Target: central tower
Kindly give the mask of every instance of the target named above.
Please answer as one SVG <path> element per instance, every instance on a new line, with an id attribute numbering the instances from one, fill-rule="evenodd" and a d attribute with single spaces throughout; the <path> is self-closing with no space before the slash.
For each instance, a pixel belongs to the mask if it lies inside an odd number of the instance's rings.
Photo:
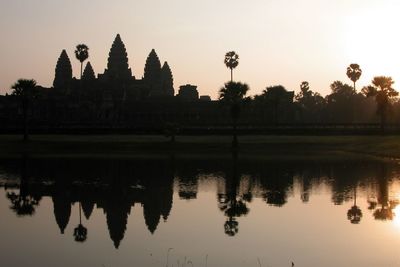
<path id="1" fill-rule="evenodd" d="M 113 80 L 128 81 L 132 79 L 132 72 L 129 66 L 128 61 L 128 57 L 124 43 L 123 43 L 119 34 L 118 33 L 113 43 L 109 53 L 107 68 L 104 73 L 103 77 L 104 77 L 108 80 Z"/>

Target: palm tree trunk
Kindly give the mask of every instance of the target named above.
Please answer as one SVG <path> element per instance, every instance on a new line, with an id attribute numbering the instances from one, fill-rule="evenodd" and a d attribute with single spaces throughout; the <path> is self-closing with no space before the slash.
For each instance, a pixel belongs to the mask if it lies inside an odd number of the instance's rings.
<path id="1" fill-rule="evenodd" d="M 22 107 L 23 111 L 23 139 L 25 142 L 28 141 L 29 137 L 28 136 L 28 104 L 26 99 L 23 99 Z"/>
<path id="2" fill-rule="evenodd" d="M 78 93 L 78 103 L 80 103 L 80 101 L 82 90 L 82 86 L 83 88 L 82 84 L 83 68 L 83 62 L 81 62 L 80 78 L 80 89 Z"/>
<path id="3" fill-rule="evenodd" d="M 386 111 L 384 110 L 383 109 L 381 116 L 381 126 L 380 124 L 381 130 L 381 134 L 384 135 L 385 133 L 386 116 Z"/>
<path id="4" fill-rule="evenodd" d="M 274 109 L 273 116 L 274 116 L 273 118 L 275 126 L 279 125 L 278 124 L 278 104 L 276 101 L 274 104 Z"/>
<path id="5" fill-rule="evenodd" d="M 236 117 L 233 121 L 233 137 L 232 146 L 233 148 L 237 148 L 238 146 L 237 130 L 237 120 Z"/>
<path id="6" fill-rule="evenodd" d="M 231 70 L 231 82 L 233 82 L 233 68 L 229 69 Z"/>

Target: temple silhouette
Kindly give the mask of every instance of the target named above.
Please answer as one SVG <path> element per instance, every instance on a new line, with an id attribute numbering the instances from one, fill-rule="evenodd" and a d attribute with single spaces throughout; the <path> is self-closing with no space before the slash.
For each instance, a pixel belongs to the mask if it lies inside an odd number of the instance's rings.
<path id="1" fill-rule="evenodd" d="M 0 133 L 18 133 L 24 127 L 29 129 L 32 133 L 146 133 L 159 134 L 165 132 L 172 125 L 179 130 L 179 134 L 230 134 L 233 120 L 229 107 L 218 100 L 211 100 L 210 96 L 200 95 L 196 85 L 190 84 L 180 85 L 178 90 L 174 82 L 173 70 L 167 61 L 162 62 L 153 48 L 148 55 L 145 63 L 143 77 L 137 77 L 130 67 L 127 51 L 120 35 L 116 34 L 108 55 L 107 67 L 96 75 L 96 67 L 87 62 L 80 78 L 73 77 L 71 59 L 63 49 L 55 65 L 55 74 L 52 87 L 48 88 L 38 85 L 34 86 L 35 97 L 29 97 L 29 108 L 25 108 L 21 103 L 21 97 L 14 95 L 0 95 Z M 239 133 L 264 134 L 359 134 L 400 133 L 400 102 L 394 99 L 390 101 L 390 108 L 383 124 L 382 116 L 378 115 L 378 105 L 375 100 L 342 81 L 335 81 L 330 85 L 331 93 L 323 97 L 316 91 L 312 91 L 308 82 L 303 80 L 300 85 L 301 91 L 297 94 L 281 85 L 268 86 L 259 94 L 244 99 L 237 123 Z M 220 88 L 206 88 L 218 92 Z"/>
<path id="2" fill-rule="evenodd" d="M 83 97 L 87 96 L 87 91 L 93 91 L 90 93 L 100 93 L 103 99 L 103 106 L 120 104 L 125 101 L 146 99 L 152 97 L 174 97 L 173 76 L 171 70 L 167 62 L 162 65 L 154 49 L 148 55 L 144 69 L 144 75 L 141 79 L 137 79 L 133 74 L 128 62 L 128 57 L 125 46 L 118 33 L 115 39 L 110 50 L 108 59 L 107 68 L 97 78 L 90 62 L 87 63 L 82 76 L 82 89 L 79 80 L 73 78 L 71 62 L 67 54 L 66 49 L 62 51 L 56 65 L 54 82 L 53 83 L 54 91 L 59 92 L 59 95 L 74 95 Z"/>
<path id="3" fill-rule="evenodd" d="M 62 50 L 55 66 L 55 74 L 52 87 L 48 88 L 37 85 L 38 97 L 32 100 L 28 113 L 30 130 L 34 133 L 59 131 L 67 133 L 81 130 L 85 132 L 101 130 L 126 130 L 135 132 L 159 132 L 165 130 L 165 124 L 172 124 L 177 125 L 182 129 L 199 133 L 207 131 L 216 125 L 230 128 L 231 122 L 229 108 L 221 106 L 218 100 L 213 100 L 207 95 L 200 95 L 195 84 L 185 84 L 176 89 L 172 69 L 166 60 L 162 64 L 155 50 L 151 50 L 145 62 L 143 77 L 136 77 L 129 65 L 128 55 L 121 37 L 118 33 L 113 42 L 108 55 L 107 67 L 104 71 L 96 75 L 94 67 L 89 60 L 85 65 L 81 79 L 74 77 L 71 60 L 66 50 Z M 294 121 L 295 115 L 293 105 L 294 92 L 284 90 L 279 96 L 279 105 L 252 105 L 244 110 L 239 122 L 253 124 L 269 122 L 278 123 L 289 123 Z M 22 126 L 22 111 L 18 97 L 11 95 L 0 96 L 0 131 L 5 132 L 17 132 Z"/>
<path id="4" fill-rule="evenodd" d="M 117 34 L 109 52 L 107 67 L 104 71 L 96 76 L 92 65 L 89 60 L 85 66 L 81 80 L 73 77 L 72 64 L 66 50 L 62 51 L 57 61 L 54 80 L 52 88 L 41 88 L 47 98 L 54 100 L 57 106 L 51 108 L 61 118 L 67 119 L 68 114 L 74 113 L 78 110 L 85 110 L 90 117 L 85 119 L 98 121 L 116 120 L 121 121 L 141 121 L 141 115 L 144 121 L 154 121 L 166 119 L 156 115 L 162 111 L 165 117 L 168 117 L 168 110 L 174 109 L 174 105 L 178 105 L 182 102 L 211 101 L 209 96 L 199 96 L 196 86 L 188 84 L 181 86 L 179 92 L 175 95 L 173 74 L 167 61 L 162 64 L 155 50 L 151 50 L 146 60 L 143 77 L 137 78 L 131 70 L 125 46 L 119 34 Z M 85 120 L 78 114 L 78 120 Z M 169 118 L 174 121 L 177 118 Z"/>

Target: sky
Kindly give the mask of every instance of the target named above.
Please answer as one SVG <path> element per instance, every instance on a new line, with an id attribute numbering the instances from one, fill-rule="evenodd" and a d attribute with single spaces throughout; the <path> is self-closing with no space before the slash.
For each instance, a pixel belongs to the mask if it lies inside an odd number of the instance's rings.
<path id="1" fill-rule="evenodd" d="M 10 87 L 19 78 L 35 79 L 40 85 L 50 87 L 53 81 L 56 62 L 62 50 L 66 49 L 73 66 L 74 76 L 79 77 L 80 66 L 74 55 L 75 46 L 80 43 L 88 44 L 90 55 L 89 59 L 96 73 L 103 73 L 107 63 L 108 53 L 115 37 L 118 32 L 126 46 L 130 65 L 136 78 L 142 78 L 145 60 L 153 47 L 162 62 L 168 61 L 174 76 L 174 85 L 176 94 L 180 86 L 188 83 L 197 85 L 200 95 L 209 95 L 215 100 L 218 96 L 218 91 L 230 77 L 230 72 L 223 63 L 225 52 L 235 50 L 240 56 L 239 66 L 234 70 L 234 80 L 247 83 L 250 88 L 249 95 L 259 94 L 268 86 L 279 84 L 298 92 L 301 81 L 308 81 L 312 90 L 324 95 L 329 94 L 329 86 L 335 79 L 351 83 L 346 74 L 347 65 L 357 62 L 361 67 L 363 74 L 357 85 L 358 89 L 369 84 L 374 76 L 391 76 L 397 82 L 394 87 L 400 89 L 400 1 L 392 0 L 205 0 L 198 1 L 188 0 L 95 0 L 0 0 L 0 94 L 11 93 Z"/>

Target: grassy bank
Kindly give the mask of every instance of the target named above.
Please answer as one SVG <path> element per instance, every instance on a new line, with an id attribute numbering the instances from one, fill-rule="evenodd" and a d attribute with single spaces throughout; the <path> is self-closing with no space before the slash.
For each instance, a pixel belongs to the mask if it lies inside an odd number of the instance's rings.
<path id="1" fill-rule="evenodd" d="M 231 153 L 231 136 L 177 136 L 175 144 L 170 143 L 168 139 L 162 136 L 103 135 L 33 135 L 28 143 L 24 143 L 19 135 L 0 135 L 0 156 L 18 155 L 22 153 L 27 153 L 37 155 L 65 155 L 69 154 L 80 155 L 119 155 L 123 156 L 132 155 L 166 153 L 189 154 L 206 154 L 213 155 Z M 306 157 L 310 155 L 318 155 L 350 153 L 400 158 L 400 136 L 242 136 L 238 138 L 240 143 L 239 152 L 243 155 L 251 155 L 281 157 L 289 156 L 300 157 Z"/>

